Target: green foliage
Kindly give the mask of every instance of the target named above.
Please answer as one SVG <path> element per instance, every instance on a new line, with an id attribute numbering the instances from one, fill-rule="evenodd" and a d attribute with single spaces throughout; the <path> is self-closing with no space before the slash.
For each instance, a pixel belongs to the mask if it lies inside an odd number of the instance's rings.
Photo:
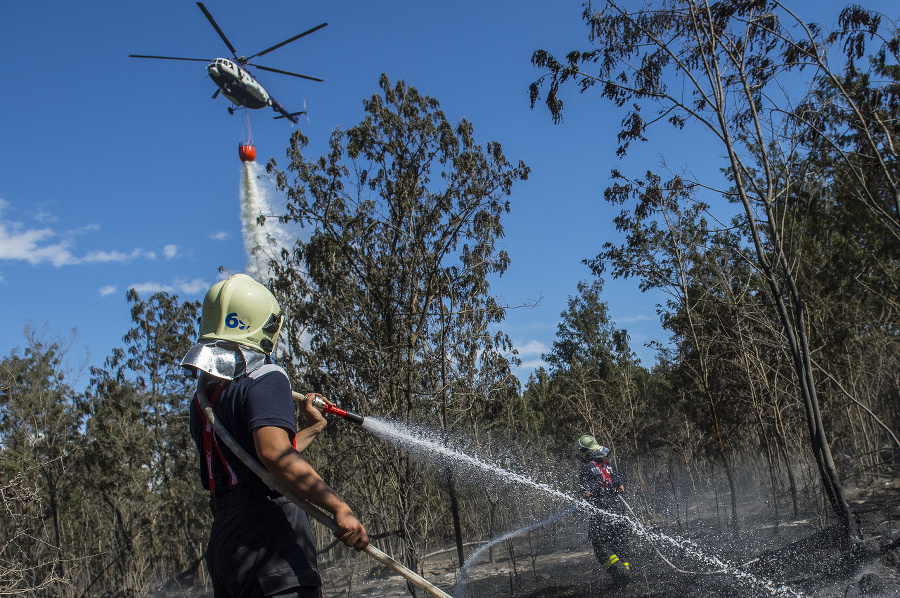
<path id="1" fill-rule="evenodd" d="M 300 240 L 275 268 L 274 286 L 294 321 L 288 329 L 288 364 L 302 384 L 360 412 L 428 421 L 450 430 L 460 425 L 483 427 L 498 410 L 495 405 L 518 390 L 508 364 L 515 358 L 508 337 L 491 329 L 503 319 L 503 311 L 490 294 L 489 277 L 504 273 L 510 258 L 496 243 L 504 235 L 500 217 L 507 212 L 514 182 L 527 179 L 528 167 L 509 164 L 496 141 L 481 147 L 475 142 L 473 125 L 465 120 L 451 126 L 435 100 L 400 81 L 393 85 L 382 75 L 380 92 L 364 102 L 365 117 L 358 126 L 333 132 L 329 152 L 315 161 L 303 157 L 304 138 L 298 133 L 293 136 L 287 172 L 279 171 L 273 161 L 268 168 L 288 198 L 286 218 L 309 228 L 309 241 Z M 411 554 L 417 550 L 414 538 L 425 535 L 426 502 L 412 499 L 416 492 L 430 493 L 422 471 L 402 453 L 394 455 L 371 449 L 383 469 L 396 472 L 395 490 L 399 496 L 401 534 Z M 392 509 L 398 498 L 386 498 L 372 509 Z M 365 504 L 367 495 L 351 498 Z"/>
<path id="2" fill-rule="evenodd" d="M 596 279 L 579 283 L 562 314 L 553 346 L 521 390 L 509 367 L 518 359 L 502 329 L 503 308 L 490 293 L 491 278 L 504 272 L 511 258 L 499 246 L 514 184 L 527 178 L 528 167 L 508 163 L 498 143 L 478 146 L 470 122 L 449 123 L 436 100 L 382 76 L 379 93 L 366 100 L 361 124 L 333 134 L 327 154 L 307 160 L 302 133 L 293 134 L 285 172 L 268 166 L 288 200 L 284 218 L 304 225 L 307 234 L 275 264 L 274 288 L 288 314 L 283 362 L 297 389 L 316 389 L 353 411 L 433 426 L 451 440 L 466 439 L 471 452 L 564 488 L 574 436 L 593 432 L 623 465 L 636 506 L 658 522 L 702 492 L 733 502 L 761 491 L 778 519 L 789 502 L 796 518 L 802 506 L 820 507 L 814 476 L 835 496 L 841 478 L 863 488 L 896 475 L 898 412 L 900 241 L 896 140 L 900 119 L 898 39 L 874 13 L 848 6 L 834 31 L 797 21 L 784 5 L 768 1 L 699 3 L 668 0 L 631 12 L 611 1 L 583 12 L 592 48 L 558 61 L 542 50 L 532 60 L 545 71 L 530 89 L 533 106 L 544 90 L 553 119 L 561 118 L 563 88 L 595 89 L 625 111 L 619 136 L 621 156 L 663 119 L 682 132 L 700 123 L 723 143 L 729 189 L 715 190 L 682 176 L 614 171 L 604 198 L 623 210 L 614 221 L 621 238 L 607 241 L 587 263 Z M 199 484 L 196 452 L 188 435 L 187 409 L 193 384 L 176 364 L 193 342 L 198 305 L 160 292 L 144 300 L 130 290 L 132 326 L 101 368 L 93 368 L 86 393 L 75 393 L 64 341 L 49 342 L 26 329 L 27 347 L 0 360 L 0 593 L 23 595 L 147 595 L 196 577 L 209 525 L 208 497 Z M 337 421 L 308 453 L 317 471 L 345 497 L 386 551 L 421 570 L 425 554 L 454 534 L 449 504 L 455 504 L 463 541 L 479 541 L 521 522 L 521 488 L 467 479 L 438 459 L 422 461 Z M 607 273 L 668 294 L 658 313 L 671 339 L 650 370 L 637 364 L 628 335 L 609 318 L 601 276 Z M 796 90 L 799 76 L 806 76 L 810 93 L 779 104 L 775 89 Z M 729 223 L 711 216 L 715 214 L 738 208 Z M 823 439 L 834 438 L 834 463 Z M 711 63 L 726 68 L 708 77 Z"/>
<path id="3" fill-rule="evenodd" d="M 196 478 L 197 457 L 188 433 L 187 409 L 193 391 L 191 382 L 178 364 L 196 337 L 195 324 L 200 304 L 193 302 L 180 304 L 176 296 L 158 292 L 144 301 L 131 289 L 127 295 L 134 327 L 124 335 L 125 349 L 116 349 L 106 362 L 106 368 L 93 368 L 89 401 L 91 413 L 85 429 L 90 441 L 84 452 L 88 491 L 97 503 L 98 526 L 102 520 L 113 522 L 106 544 L 108 551 L 91 564 L 96 568 L 91 576 L 103 587 L 126 589 L 135 584 L 150 584 L 153 578 L 136 575 L 132 567 L 141 557 L 167 563 L 168 574 L 173 574 L 201 556 L 203 549 L 201 539 L 206 533 L 205 502 L 199 494 Z"/>
<path id="4" fill-rule="evenodd" d="M 498 350 L 509 350 L 508 340 L 490 335 L 488 326 L 502 320 L 502 311 L 489 294 L 489 276 L 505 271 L 509 258 L 495 243 L 503 234 L 500 216 L 509 210 L 508 196 L 515 181 L 526 179 L 528 168 L 508 164 L 497 142 L 483 148 L 475 144 L 472 125 L 464 120 L 452 128 L 435 101 L 400 82 L 393 86 L 382 76 L 382 92 L 364 103 L 366 117 L 357 127 L 333 133 L 330 153 L 310 162 L 300 154 L 304 143 L 301 134 L 293 135 L 288 171 L 296 174 L 294 181 L 270 163 L 280 189 L 288 195 L 287 217 L 310 228 L 310 240 L 298 243 L 277 268 L 276 290 L 289 305 L 296 324 L 290 333 L 292 363 L 304 371 L 306 383 L 366 412 L 375 400 L 381 413 L 410 415 L 416 395 L 438 392 L 443 365 L 468 369 L 481 359 L 480 371 L 508 369 L 503 360 L 495 361 Z"/>
<path id="5" fill-rule="evenodd" d="M 0 514 L 0 534 L 4 539 L 0 552 L 0 592 L 21 595 L 34 595 L 41 591 L 61 591 L 67 584 L 67 560 L 73 552 L 66 526 L 66 513 L 81 496 L 73 472 L 78 451 L 85 443 L 81 429 L 84 414 L 79 396 L 68 384 L 65 357 L 69 347 L 60 341 L 45 341 L 33 329 L 25 328 L 28 344 L 21 357 L 14 352 L 0 362 L 0 487 L 4 508 Z"/>
<path id="6" fill-rule="evenodd" d="M 605 196 L 616 203 L 634 192 L 640 200 L 632 213 L 623 212 L 616 225 L 629 236 L 624 247 L 608 245 L 593 264 L 598 271 L 611 261 L 616 275 L 639 275 L 645 287 L 678 289 L 665 324 L 676 333 L 682 365 L 708 402 L 721 457 L 727 462 L 721 399 L 750 390 L 745 406 L 755 415 L 771 469 L 776 461 L 771 435 L 783 429 L 783 420 L 767 421 L 763 398 L 775 388 L 782 373 L 774 367 L 792 364 L 795 393 L 804 407 L 811 451 L 821 478 L 824 493 L 848 533 L 854 525 L 831 452 L 828 429 L 836 412 L 821 408 L 819 370 L 858 405 L 864 405 L 832 374 L 842 363 L 817 363 L 822 357 L 816 349 L 844 324 L 839 318 L 823 318 L 831 302 L 814 303 L 822 286 L 808 266 L 818 261 L 805 250 L 824 241 L 816 250 L 837 257 L 846 243 L 845 260 L 886 244 L 877 235 L 897 237 L 900 208 L 895 132 L 897 48 L 896 30 L 883 35 L 880 16 L 853 5 L 843 11 L 835 31 L 801 21 L 785 4 L 767 1 L 698 3 L 691 0 L 663 0 L 633 10 L 611 0 L 584 9 L 591 50 L 570 52 L 562 62 L 542 49 L 533 54 L 532 63 L 545 72 L 529 88 L 533 107 L 546 86 L 545 102 L 555 122 L 561 119 L 560 89 L 571 82 L 582 92 L 598 86 L 601 96 L 626 109 L 618 139 L 620 156 L 625 156 L 632 141 L 643 140 L 654 123 L 667 119 L 678 131 L 695 124 L 714 136 L 726 161 L 723 169 L 732 188 L 710 194 L 741 206 L 730 231 L 706 232 L 701 203 L 689 210 L 664 206 L 690 186 L 676 176 L 664 187 L 655 174 L 636 184 L 615 182 Z M 894 255 L 880 254 L 878 283 L 868 278 L 862 285 L 893 285 Z M 820 226 L 812 231 L 802 201 L 815 208 L 822 202 Z M 771 366 L 751 351 L 762 342 L 774 352 Z M 832 281 L 837 288 L 857 286 L 846 270 Z M 833 58 L 847 59 L 843 73 L 829 65 Z M 884 292 L 881 307 L 894 311 L 894 301 Z M 673 225 L 685 214 L 689 228 Z M 864 234 L 835 235 L 842 228 Z M 867 321 L 883 330 L 885 320 Z M 747 260 L 756 271 L 742 269 Z M 729 404 L 725 414 L 740 410 Z M 857 67 L 865 56 L 869 67 Z M 730 382 L 744 376 L 744 385 Z"/>
<path id="7" fill-rule="evenodd" d="M 208 509 L 197 479 L 197 454 L 188 432 L 187 409 L 192 393 L 192 384 L 178 364 L 196 336 L 195 324 L 199 306 L 198 302 L 180 303 L 177 297 L 158 292 L 144 302 L 133 290 L 128 292 L 133 326 L 124 336 L 125 348 L 115 349 L 103 368 L 92 368 L 90 384 L 85 403 L 89 411 L 84 430 L 86 442 L 80 456 L 80 498 L 94 507 L 80 515 L 74 539 L 92 557 L 81 563 L 76 579 L 81 583 L 89 583 L 90 592 L 143 593 L 198 560 L 204 549 L 202 539 L 207 532 Z M 147 569 L 145 562 L 159 563 Z"/>

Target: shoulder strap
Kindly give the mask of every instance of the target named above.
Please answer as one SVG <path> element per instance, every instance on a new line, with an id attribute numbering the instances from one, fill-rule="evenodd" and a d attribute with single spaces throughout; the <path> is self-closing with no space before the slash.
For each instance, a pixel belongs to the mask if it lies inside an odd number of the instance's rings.
<path id="1" fill-rule="evenodd" d="M 213 455 L 214 450 L 218 455 L 218 457 L 228 474 L 229 488 L 239 483 L 238 478 L 219 447 L 217 439 L 211 424 L 200 406 L 195 393 L 194 399 L 195 407 L 198 411 L 203 429 L 201 434 L 202 454 L 208 479 L 210 492 L 215 493 L 215 481 Z M 210 405 L 214 407 L 222 393 L 224 385 L 216 385 L 209 399 Z"/>
<path id="2" fill-rule="evenodd" d="M 284 377 L 289 379 L 284 369 L 276 364 L 268 363 L 256 369 L 247 376 L 249 378 L 255 380 L 261 378 L 266 375 L 275 372 L 280 372 Z M 293 435 L 292 440 L 292 444 L 296 449 L 296 435 Z"/>
<path id="3" fill-rule="evenodd" d="M 602 459 L 601 462 L 591 461 L 591 462 L 599 471 L 601 478 L 600 485 L 604 492 L 613 489 L 613 483 L 610 471 L 610 466 L 608 462 Z"/>
<path id="4" fill-rule="evenodd" d="M 603 478 L 603 484 L 610 489 L 614 488 L 613 487 L 612 479 L 608 462 L 603 461 L 600 467 Z"/>
<path id="5" fill-rule="evenodd" d="M 252 379 L 256 379 L 260 378 L 265 375 L 274 372 L 281 372 L 287 379 L 287 375 L 283 368 L 275 364 L 266 364 L 256 369 L 247 376 Z"/>

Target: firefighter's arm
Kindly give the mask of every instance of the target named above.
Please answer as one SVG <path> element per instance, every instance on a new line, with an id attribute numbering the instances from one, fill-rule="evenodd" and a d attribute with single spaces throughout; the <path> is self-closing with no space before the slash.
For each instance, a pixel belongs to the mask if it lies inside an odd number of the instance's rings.
<path id="1" fill-rule="evenodd" d="M 274 426 L 264 426 L 251 430 L 257 454 L 263 466 L 275 477 L 276 481 L 308 501 L 332 514 L 339 529 L 333 534 L 346 545 L 362 551 L 368 545 L 369 539 L 365 529 L 342 498 L 326 483 L 318 475 L 312 467 L 293 446 L 287 430 Z"/>

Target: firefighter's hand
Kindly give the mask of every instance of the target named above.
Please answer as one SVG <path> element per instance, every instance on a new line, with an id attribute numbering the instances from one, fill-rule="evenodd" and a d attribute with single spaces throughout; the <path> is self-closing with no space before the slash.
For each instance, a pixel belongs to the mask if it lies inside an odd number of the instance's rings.
<path id="1" fill-rule="evenodd" d="M 313 402 L 317 397 L 327 404 L 334 405 L 333 403 L 318 393 L 312 392 L 306 394 L 304 403 L 303 412 L 305 418 L 307 422 L 307 428 L 311 427 L 316 428 L 317 433 L 326 427 L 327 421 L 320 410 L 313 406 Z"/>
<path id="2" fill-rule="evenodd" d="M 369 545 L 369 538 L 365 529 L 356 517 L 348 508 L 340 512 L 334 517 L 339 529 L 334 532 L 335 537 L 349 547 L 353 547 L 358 551 L 364 550 Z"/>
<path id="3" fill-rule="evenodd" d="M 617 495 L 618 494 L 621 494 L 625 492 L 625 488 L 624 485 L 620 485 L 616 490 Z"/>
<path id="4" fill-rule="evenodd" d="M 587 499 L 591 497 L 591 492 L 589 491 L 584 491 L 583 496 L 584 499 Z"/>

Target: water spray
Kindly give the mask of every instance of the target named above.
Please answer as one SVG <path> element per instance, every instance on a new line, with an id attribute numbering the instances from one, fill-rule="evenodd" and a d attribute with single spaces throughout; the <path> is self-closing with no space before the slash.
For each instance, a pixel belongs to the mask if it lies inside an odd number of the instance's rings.
<path id="1" fill-rule="evenodd" d="M 218 420 L 208 400 L 206 392 L 206 384 L 209 379 L 208 375 L 201 373 L 197 388 L 198 403 L 215 433 L 240 460 L 268 485 L 305 511 L 314 519 L 332 531 L 340 530 L 335 520 L 316 506 L 287 489 L 258 462 L 241 447 Z M 363 551 L 380 563 L 404 577 L 408 582 L 436 598 L 454 598 L 435 586 L 382 551 L 369 544 Z M 362 417 L 352 413 L 362 423 Z"/>
<path id="2" fill-rule="evenodd" d="M 244 271 L 263 285 L 267 285 L 272 277 L 270 263 L 279 256 L 282 249 L 291 245 L 291 236 L 275 216 L 277 212 L 273 205 L 272 183 L 265 178 L 265 167 L 253 161 L 241 163 L 240 200 L 240 218 L 242 225 L 242 235 L 247 262 Z"/>
<path id="3" fill-rule="evenodd" d="M 477 561 L 481 555 L 493 546 L 499 543 L 558 521 L 579 509 L 579 504 L 574 504 L 567 509 L 539 522 L 535 523 L 493 539 L 480 547 L 474 552 L 469 557 L 457 575 L 457 579 L 452 591 L 455 598 L 462 598 L 466 595 L 465 588 L 468 578 L 468 572 Z"/>
<path id="4" fill-rule="evenodd" d="M 625 504 L 631 516 L 617 514 L 593 505 L 583 499 L 574 499 L 570 493 L 561 491 L 553 487 L 446 446 L 440 438 L 431 437 L 421 429 L 415 430 L 397 422 L 387 422 L 375 417 L 365 419 L 365 430 L 401 446 L 444 455 L 469 468 L 498 476 L 508 481 L 522 484 L 553 498 L 576 504 L 578 508 L 590 513 L 599 513 L 610 520 L 626 523 L 635 535 L 654 545 L 657 554 L 661 554 L 655 544 L 669 545 L 690 556 L 714 567 L 713 571 L 705 572 L 683 571 L 688 574 L 727 574 L 766 591 L 769 595 L 801 598 L 807 596 L 801 591 L 754 576 L 743 568 L 756 560 L 752 560 L 737 566 L 705 553 L 690 540 L 651 530 L 642 525 L 629 505 Z M 667 564 L 677 571 L 681 570 L 666 559 Z"/>
<path id="5" fill-rule="evenodd" d="M 576 510 L 600 513 L 612 520 L 627 523 L 636 535 L 649 541 L 657 555 L 672 569 L 680 573 L 694 575 L 728 574 L 769 591 L 771 595 L 803 597 L 803 593 L 791 588 L 758 578 L 742 569 L 760 559 L 753 559 L 739 565 L 733 565 L 702 553 L 690 540 L 686 540 L 651 531 L 644 526 L 630 506 L 621 496 L 617 495 L 632 517 L 621 515 L 597 507 L 582 499 L 576 499 L 570 508 L 546 520 L 507 534 L 488 543 L 482 549 L 536 528 L 558 520 Z M 311 404 L 324 413 L 332 414 L 362 426 L 371 433 L 399 444 L 444 454 L 467 466 L 490 473 L 502 474 L 505 479 L 529 486 L 549 496 L 573 503 L 571 495 L 541 483 L 447 447 L 436 440 L 414 434 L 398 425 L 375 418 L 364 419 L 361 415 L 341 409 L 318 395 Z M 660 540 L 690 555 L 715 566 L 715 571 L 689 571 L 680 569 L 664 556 L 656 545 Z M 464 588 L 468 570 L 481 554 L 480 550 L 475 552 L 460 572 L 454 588 L 454 595 Z M 305 402 L 305 395 L 293 392 L 294 401 Z"/>
<path id="6" fill-rule="evenodd" d="M 679 573 L 693 575 L 710 575 L 728 573 L 728 569 L 724 567 L 713 571 L 689 571 L 680 569 L 662 554 L 655 544 L 651 544 L 654 550 L 664 563 L 666 563 L 670 568 Z M 633 518 L 635 524 L 645 531 L 644 527 L 640 520 L 634 511 L 621 495 L 617 494 L 617 498 L 621 501 Z M 742 568 L 759 561 L 759 558 L 755 558 L 735 566 L 736 569 Z"/>

